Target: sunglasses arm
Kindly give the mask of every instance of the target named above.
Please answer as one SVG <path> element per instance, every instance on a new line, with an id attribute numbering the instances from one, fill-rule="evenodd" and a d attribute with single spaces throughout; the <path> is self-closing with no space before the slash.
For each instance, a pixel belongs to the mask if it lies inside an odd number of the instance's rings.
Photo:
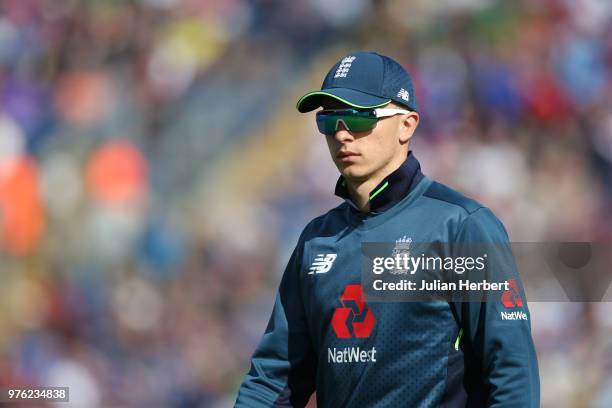
<path id="1" fill-rule="evenodd" d="M 411 112 L 412 111 L 401 109 L 396 109 L 390 108 L 386 109 L 383 108 L 379 109 L 374 109 L 374 112 L 377 118 L 392 116 L 396 115 L 397 114 L 407 114 Z"/>

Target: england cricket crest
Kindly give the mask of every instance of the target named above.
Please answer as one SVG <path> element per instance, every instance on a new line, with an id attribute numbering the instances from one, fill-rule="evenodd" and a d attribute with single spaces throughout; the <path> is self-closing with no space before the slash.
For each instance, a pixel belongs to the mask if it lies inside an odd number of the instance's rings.
<path id="1" fill-rule="evenodd" d="M 392 251 L 392 257 L 394 258 L 398 255 L 403 258 L 404 256 L 409 257 L 410 255 L 410 247 L 412 242 L 412 238 L 408 237 L 405 235 L 399 239 L 397 239 L 394 247 Z M 409 274 L 409 270 L 405 269 L 396 269 L 390 270 L 390 274 Z"/>

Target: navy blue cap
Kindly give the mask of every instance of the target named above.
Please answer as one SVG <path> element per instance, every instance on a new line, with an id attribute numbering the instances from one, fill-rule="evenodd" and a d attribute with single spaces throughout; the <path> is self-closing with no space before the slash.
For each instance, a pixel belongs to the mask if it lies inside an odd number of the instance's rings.
<path id="1" fill-rule="evenodd" d="M 418 108 L 415 98 L 411 77 L 401 65 L 391 58 L 372 52 L 354 52 L 344 57 L 331 68 L 325 78 L 320 91 L 314 91 L 306 94 L 297 102 L 297 109 L 302 113 L 311 111 L 321 106 L 326 97 L 330 97 L 356 108 L 374 108 L 383 106 L 393 101 L 417 112 Z"/>

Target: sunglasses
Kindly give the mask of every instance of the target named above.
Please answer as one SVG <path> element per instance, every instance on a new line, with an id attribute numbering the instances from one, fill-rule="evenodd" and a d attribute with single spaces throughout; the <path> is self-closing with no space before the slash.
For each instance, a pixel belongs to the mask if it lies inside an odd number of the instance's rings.
<path id="1" fill-rule="evenodd" d="M 412 111 L 400 109 L 382 109 L 361 110 L 351 109 L 323 110 L 316 113 L 316 120 L 319 131 L 323 134 L 330 136 L 336 133 L 339 123 L 343 124 L 345 128 L 352 132 L 363 132 L 371 130 L 375 127 L 377 122 L 382 118 L 393 116 L 399 114 L 406 114 Z"/>

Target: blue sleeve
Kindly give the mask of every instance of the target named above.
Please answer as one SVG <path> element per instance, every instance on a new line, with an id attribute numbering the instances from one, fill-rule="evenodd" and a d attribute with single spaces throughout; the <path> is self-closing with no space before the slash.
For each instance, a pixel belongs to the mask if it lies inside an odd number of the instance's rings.
<path id="1" fill-rule="evenodd" d="M 502 224 L 488 208 L 480 208 L 468 216 L 459 228 L 456 241 L 460 248 L 467 248 L 472 243 L 483 243 L 492 250 L 487 263 L 487 276 L 498 282 L 506 279 L 514 282 L 515 288 L 500 295 L 498 291 L 486 302 L 457 302 L 452 304 L 462 331 L 462 348 L 467 347 L 481 367 L 477 367 L 487 391 L 486 399 L 488 407 L 505 407 L 540 408 L 540 390 L 537 358 L 531 334 L 529 310 L 506 231 Z M 508 312 L 514 317 L 519 314 L 523 317 L 506 319 Z"/>
<path id="2" fill-rule="evenodd" d="M 251 359 L 251 367 L 241 385 L 235 406 L 247 408 L 268 407 L 302 407 L 306 405 L 315 388 L 316 365 L 303 304 L 299 277 L 302 254 L 302 238 L 294 251 L 284 272 L 269 322 L 262 338 Z"/>

